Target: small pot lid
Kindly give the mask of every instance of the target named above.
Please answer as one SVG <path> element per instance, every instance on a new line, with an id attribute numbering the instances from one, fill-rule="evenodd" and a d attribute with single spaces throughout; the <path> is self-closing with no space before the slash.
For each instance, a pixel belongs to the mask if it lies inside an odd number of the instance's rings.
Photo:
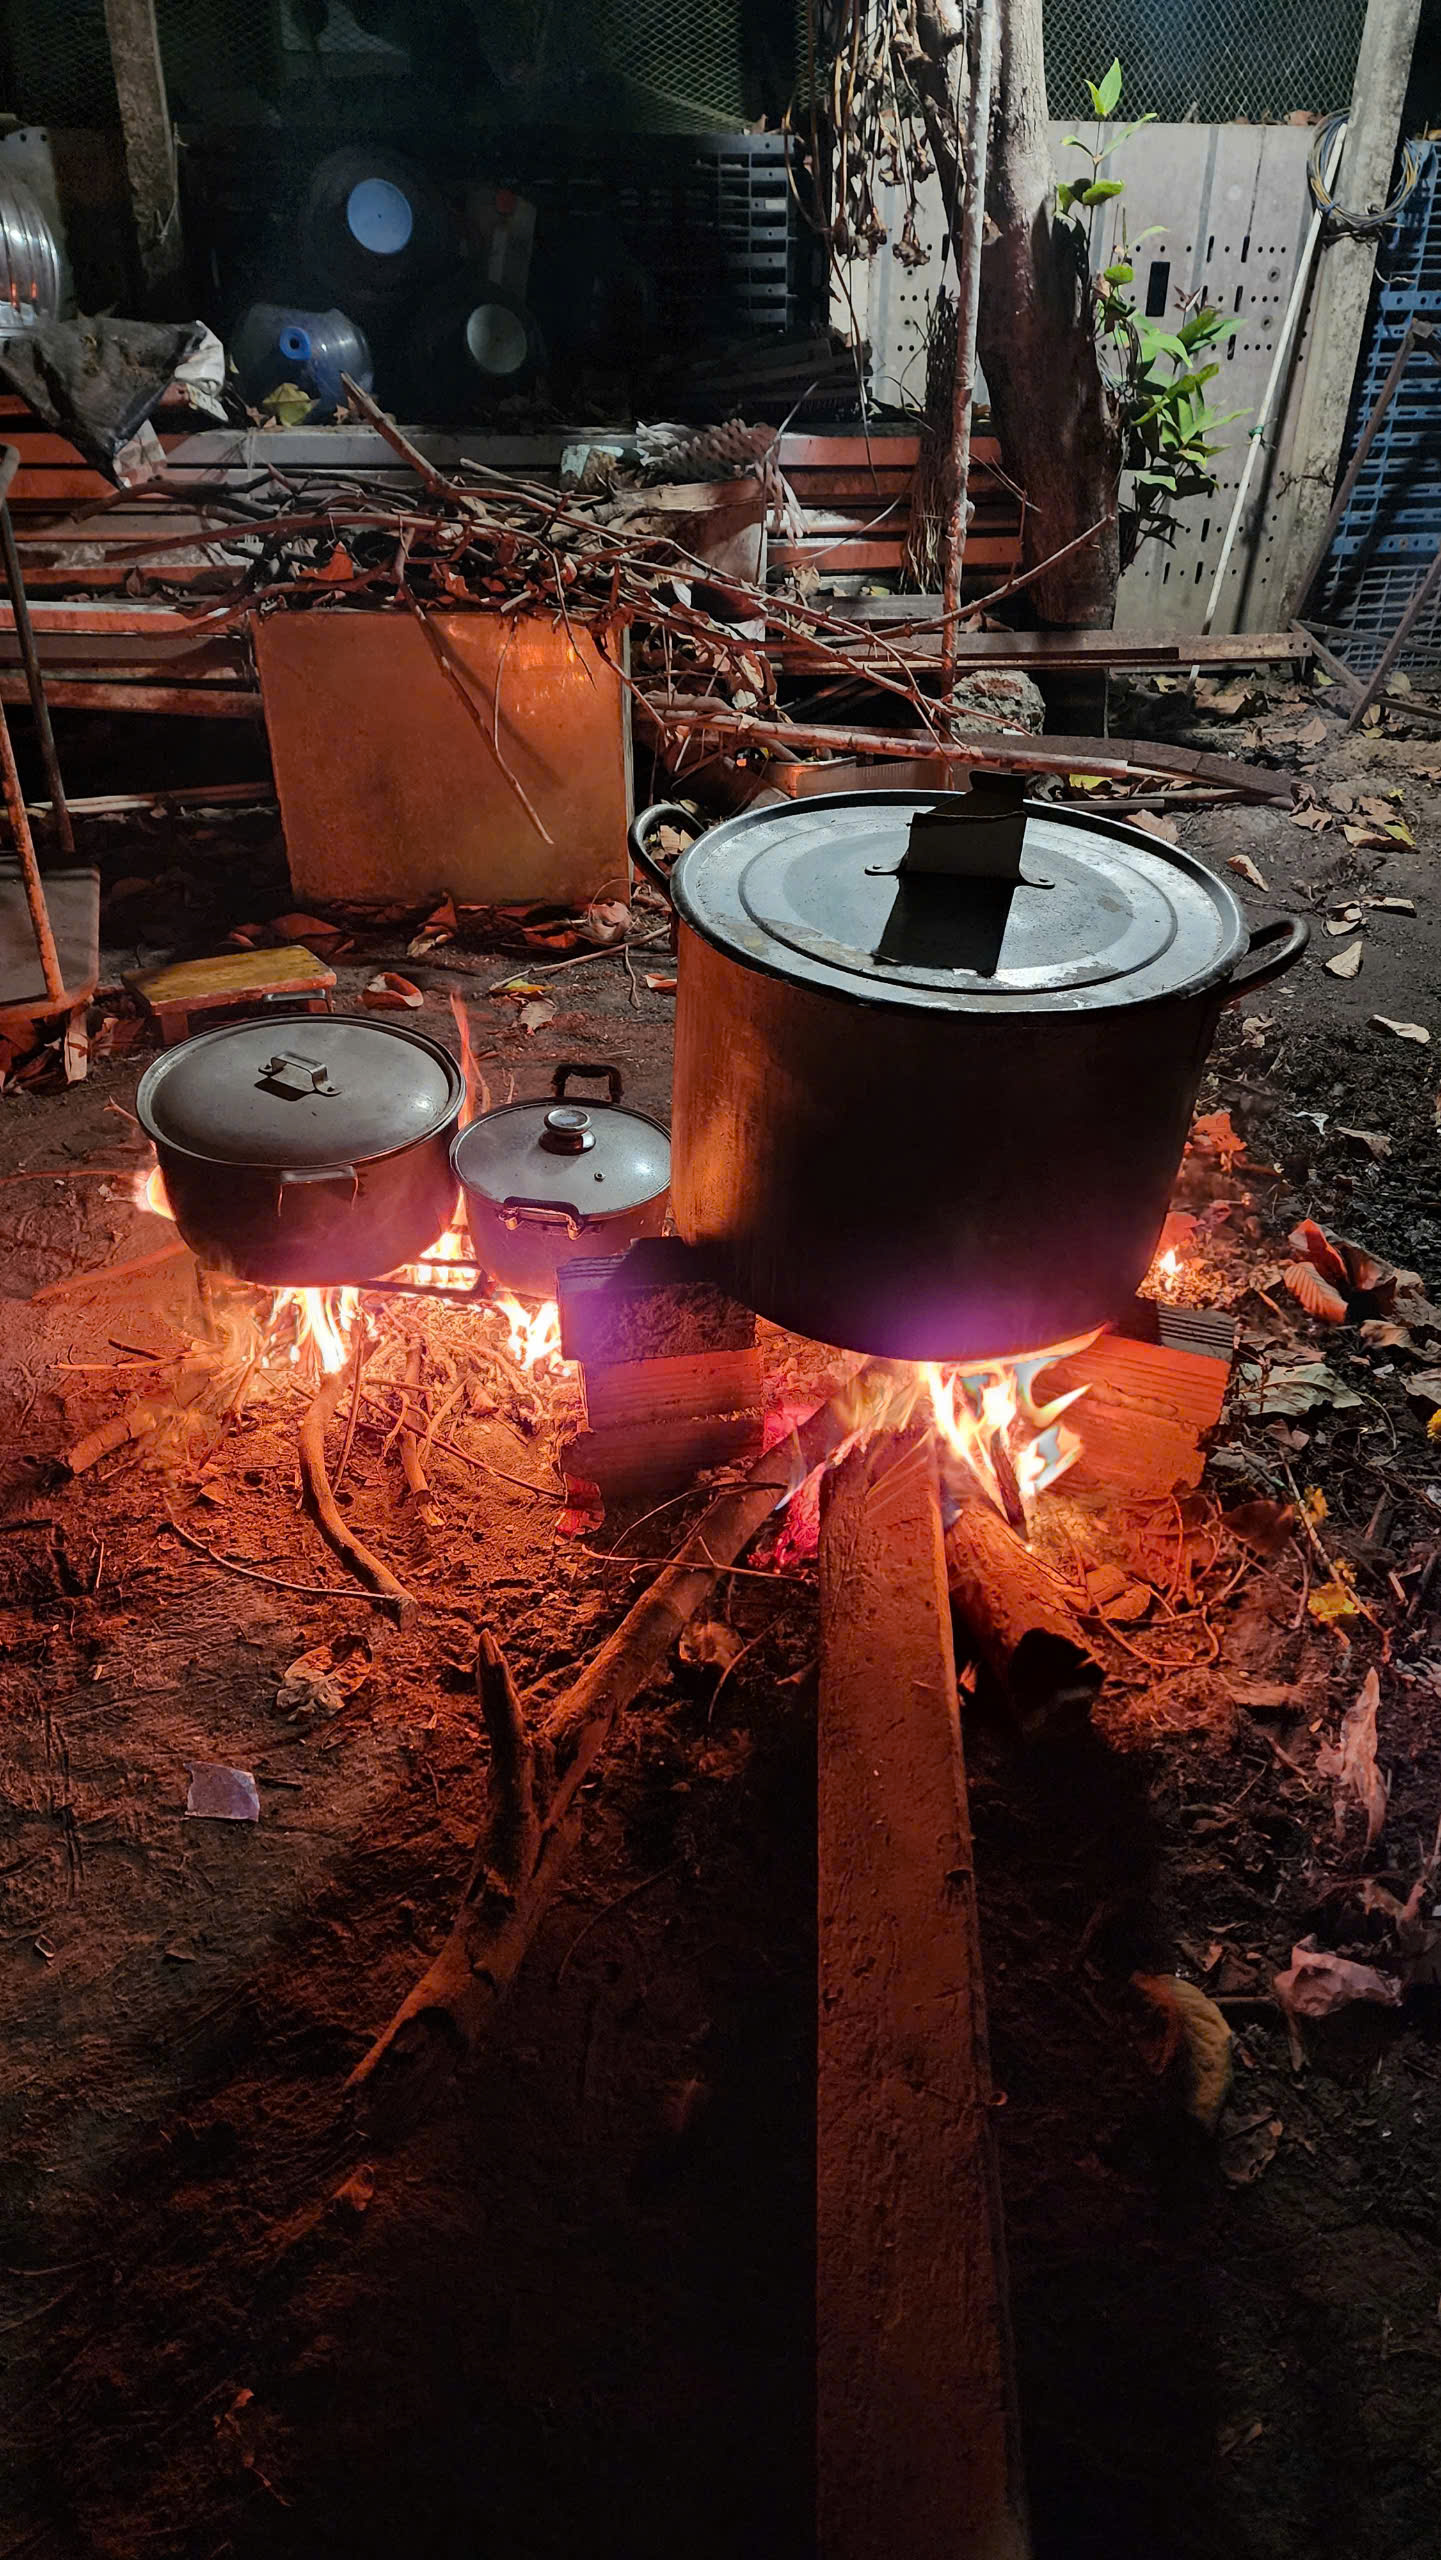
<path id="1" fill-rule="evenodd" d="M 644 1114 L 610 1104 L 554 1100 L 512 1104 L 482 1115 L 456 1136 L 451 1149 L 452 1164 L 466 1192 L 498 1208 L 518 1203 L 590 1220 L 637 1210 L 667 1191 L 670 1180 L 670 1141 L 661 1125 Z"/>
<path id="2" fill-rule="evenodd" d="M 301 1016 L 223 1025 L 167 1050 L 145 1071 L 136 1094 L 137 1115 L 152 1140 L 205 1160 L 253 1167 L 307 1169 L 372 1160 L 401 1150 L 442 1131 L 458 1109 L 464 1090 L 460 1069 L 439 1045 L 401 1024 L 358 1016 Z"/>
<path id="3" fill-rule="evenodd" d="M 997 1013 L 1087 1009 L 1190 994 L 1217 983 L 1247 943 L 1246 921 L 1234 893 L 1185 851 L 1131 827 L 1037 804 L 1027 806 L 1018 881 L 901 873 L 914 819 L 932 812 L 966 812 L 968 794 L 851 793 L 749 812 L 707 833 L 681 857 L 673 875 L 674 899 L 683 919 L 715 946 L 749 966 L 863 1001 Z"/>

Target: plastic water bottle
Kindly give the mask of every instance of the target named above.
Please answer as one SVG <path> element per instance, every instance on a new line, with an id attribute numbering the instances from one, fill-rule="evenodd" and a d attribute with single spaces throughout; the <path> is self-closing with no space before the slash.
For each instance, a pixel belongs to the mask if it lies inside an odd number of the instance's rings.
<path id="1" fill-rule="evenodd" d="M 281 382 L 292 382 L 309 393 L 318 411 L 328 413 L 345 404 L 341 374 L 348 374 L 363 388 L 370 389 L 374 378 L 370 350 L 363 332 L 339 309 L 317 312 L 258 302 L 247 309 L 231 341 L 230 355 L 247 401 L 258 406 Z"/>

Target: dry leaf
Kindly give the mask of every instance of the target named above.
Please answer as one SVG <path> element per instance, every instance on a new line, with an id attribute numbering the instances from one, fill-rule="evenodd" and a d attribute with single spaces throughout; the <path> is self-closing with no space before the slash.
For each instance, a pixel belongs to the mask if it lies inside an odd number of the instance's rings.
<path id="1" fill-rule="evenodd" d="M 1228 867 L 1242 876 L 1249 882 L 1263 892 L 1268 892 L 1268 884 L 1254 862 L 1246 854 L 1239 854 L 1228 858 Z"/>
<path id="2" fill-rule="evenodd" d="M 548 999 L 539 996 L 526 1002 L 520 1007 L 519 1024 L 525 1035 L 530 1036 L 553 1020 L 556 1012 L 556 1005 Z"/>
<path id="3" fill-rule="evenodd" d="M 1229 1111 L 1220 1110 L 1199 1116 L 1193 1123 L 1190 1142 L 1202 1152 L 1219 1156 L 1225 1164 L 1244 1153 L 1246 1141 L 1234 1128 Z"/>
<path id="4" fill-rule="evenodd" d="M 410 981 L 396 972 L 383 972 L 372 978 L 362 990 L 362 1001 L 367 1007 L 378 1010 L 421 1009 L 424 1003 L 423 993 Z"/>
<path id="5" fill-rule="evenodd" d="M 643 973 L 645 986 L 650 990 L 656 992 L 675 993 L 677 988 L 677 980 L 675 976 L 647 971 Z"/>
<path id="6" fill-rule="evenodd" d="M 1400 1981 L 1373 1968 L 1318 1949 L 1311 1937 L 1293 1945 L 1291 1967 L 1273 1978 L 1273 1989 L 1286 2017 L 1293 2064 L 1300 2069 L 1306 2057 L 1300 2031 L 1300 2021 L 1323 2019 L 1358 2001 L 1398 2007 L 1402 1996 Z"/>
<path id="7" fill-rule="evenodd" d="M 1333 1780 L 1335 1826 L 1338 1837 L 1344 1834 L 1347 1811 L 1354 1803 L 1366 1817 L 1366 1847 L 1373 1847 L 1384 1825 L 1389 1788 L 1376 1763 L 1379 1678 L 1375 1668 L 1368 1672 L 1358 1695 L 1344 1717 L 1338 1745 L 1322 1744 L 1316 1754 L 1317 1773 Z"/>
<path id="8" fill-rule="evenodd" d="M 1293 1262 L 1284 1267 L 1282 1278 L 1286 1288 L 1308 1313 L 1325 1322 L 1342 1323 L 1347 1318 L 1349 1298 L 1319 1271 L 1310 1260 Z"/>
<path id="9" fill-rule="evenodd" d="M 574 1537 L 598 1530 L 603 1524 L 605 1517 L 604 1501 L 598 1484 L 592 1479 L 567 1473 L 565 1478 L 566 1504 L 556 1522 L 557 1534 Z"/>
<path id="10" fill-rule="evenodd" d="M 1380 1161 L 1392 1153 L 1392 1140 L 1383 1133 L 1337 1125 L 1336 1135 L 1349 1139 L 1363 1147 L 1374 1161 Z"/>
<path id="11" fill-rule="evenodd" d="M 728 1669 L 744 1648 L 744 1641 L 735 1630 L 722 1621 L 693 1619 L 679 1639 L 678 1650 L 681 1659 L 688 1663 Z"/>
<path id="12" fill-rule="evenodd" d="M 1362 1613 L 1354 1590 L 1350 1566 L 1339 1557 L 1334 1564 L 1332 1580 L 1311 1590 L 1307 1600 L 1308 1613 L 1321 1625 L 1335 1625 L 1339 1620 L 1358 1616 Z"/>
<path id="13" fill-rule="evenodd" d="M 578 923 L 577 930 L 583 939 L 599 947 L 610 947 L 619 941 L 629 929 L 631 921 L 631 908 L 622 901 L 595 902 Z"/>
<path id="14" fill-rule="evenodd" d="M 86 1006 L 80 1006 L 70 1010 L 63 1035 L 61 1052 L 65 1082 L 69 1085 L 85 1079 L 89 1063 L 89 1043 L 86 1030 Z"/>
<path id="15" fill-rule="evenodd" d="M 1226 686 L 1214 687 L 1203 683 L 1197 686 L 1197 706 L 1226 719 L 1238 716 L 1252 697 L 1255 689 L 1251 683 L 1243 681 Z"/>
<path id="16" fill-rule="evenodd" d="M 1295 742 L 1302 747 L 1312 747 L 1324 743 L 1327 733 L 1325 720 L 1318 715 L 1313 714 L 1295 734 Z"/>
<path id="17" fill-rule="evenodd" d="M 321 1711 L 335 1714 L 371 1675 L 372 1655 L 369 1640 L 358 1632 L 337 1637 L 299 1656 L 288 1666 L 277 1693 L 276 1706 L 288 1715 Z"/>
<path id="18" fill-rule="evenodd" d="M 1289 814 L 1293 824 L 1309 831 L 1320 833 L 1332 825 L 1332 813 L 1320 804 L 1306 807 L 1292 810 Z"/>
<path id="19" fill-rule="evenodd" d="M 1324 920 L 1324 930 L 1334 937 L 1339 937 L 1353 930 L 1360 921 L 1362 911 L 1358 904 L 1349 904 Z"/>
<path id="20" fill-rule="evenodd" d="M 1294 1504 L 1266 1498 L 1257 1498 L 1238 1505 L 1222 1514 L 1223 1524 L 1232 1534 L 1257 1553 L 1274 1560 L 1288 1545 L 1297 1514 Z"/>
<path id="21" fill-rule="evenodd" d="M 431 914 L 407 946 L 407 956 L 421 957 L 431 950 L 439 947 L 452 938 L 458 929 L 458 920 L 453 902 L 448 896 Z"/>
<path id="22" fill-rule="evenodd" d="M 1359 938 L 1345 950 L 1325 962 L 1324 967 L 1328 973 L 1343 979 L 1354 979 L 1358 974 L 1362 963 L 1363 945 Z"/>
<path id="23" fill-rule="evenodd" d="M 1133 1985 L 1159 2014 L 1165 2030 L 1156 2068 L 1163 2071 L 1177 2054 L 1184 2052 L 1188 2071 L 1188 2111 L 1209 2131 L 1214 2131 L 1231 2084 L 1231 2031 L 1223 2014 L 1199 1987 L 1176 1975 L 1154 1976 L 1132 1974 Z"/>
<path id="24" fill-rule="evenodd" d="M 1413 900 L 1403 896 L 1372 896 L 1366 898 L 1364 903 L 1367 907 L 1383 911 L 1402 913 L 1414 917 L 1417 911 Z"/>
<path id="25" fill-rule="evenodd" d="M 1421 1045 L 1430 1044 L 1430 1030 L 1418 1024 L 1375 1015 L 1371 1020 L 1376 1026 L 1386 1028 L 1399 1037 Z"/>
<path id="26" fill-rule="evenodd" d="M 1153 836 L 1173 845 L 1180 844 L 1179 830 L 1173 817 L 1149 811 L 1137 810 L 1131 813 L 1131 822 Z"/>
<path id="27" fill-rule="evenodd" d="M 1218 2160 L 1222 2175 L 1230 2184 L 1243 2185 L 1254 2184 L 1274 2159 L 1284 2128 L 1283 2120 L 1262 2110 L 1255 2115 L 1229 2122 L 1222 2130 Z"/>
<path id="28" fill-rule="evenodd" d="M 1310 1362 L 1276 1366 L 1254 1384 L 1240 1386 L 1235 1400 L 1240 1410 L 1252 1412 L 1263 1418 L 1305 1415 L 1320 1403 L 1339 1409 L 1358 1408 L 1362 1400 L 1323 1362 Z"/>

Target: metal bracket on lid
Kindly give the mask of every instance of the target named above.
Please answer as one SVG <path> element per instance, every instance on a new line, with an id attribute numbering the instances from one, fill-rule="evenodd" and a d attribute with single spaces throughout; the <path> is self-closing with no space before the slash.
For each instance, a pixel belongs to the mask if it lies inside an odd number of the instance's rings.
<path id="1" fill-rule="evenodd" d="M 1021 862 L 1026 828 L 1024 777 L 1009 771 L 978 767 L 971 772 L 968 794 L 944 808 L 919 810 L 911 820 L 907 848 L 898 867 L 898 876 L 908 879 L 942 877 L 1022 884 Z"/>
<path id="2" fill-rule="evenodd" d="M 334 1097 L 340 1090 L 330 1083 L 328 1069 L 324 1062 L 295 1053 L 281 1051 L 264 1062 L 256 1083 L 293 1098 L 317 1094 Z"/>
<path id="3" fill-rule="evenodd" d="M 1032 878 L 1020 869 L 1026 830 L 1024 777 L 1012 772 L 977 767 L 971 774 L 969 793 L 944 807 L 919 810 L 911 819 L 906 850 L 894 871 L 898 894 L 874 956 L 893 963 L 951 967 L 983 978 L 996 974 L 1012 902 L 1019 887 L 1050 889 L 1052 881 Z M 965 897 L 945 894 L 954 884 L 970 893 Z"/>

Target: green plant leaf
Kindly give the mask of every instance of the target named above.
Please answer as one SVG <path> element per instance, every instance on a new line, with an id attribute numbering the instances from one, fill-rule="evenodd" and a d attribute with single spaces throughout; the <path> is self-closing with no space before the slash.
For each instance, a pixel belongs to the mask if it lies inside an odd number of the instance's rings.
<path id="1" fill-rule="evenodd" d="M 1097 102 L 1097 113 L 1107 119 L 1113 116 L 1120 99 L 1122 88 L 1122 70 L 1119 58 L 1114 58 L 1097 90 L 1092 92 Z"/>
<path id="2" fill-rule="evenodd" d="M 1154 111 L 1149 111 L 1109 140 L 1095 156 L 1098 161 L 1102 160 L 1127 142 L 1148 123 L 1157 120 Z"/>
<path id="3" fill-rule="evenodd" d="M 1071 183 L 1063 182 L 1057 186 L 1057 209 L 1061 216 L 1067 215 L 1078 191 Z"/>
<path id="4" fill-rule="evenodd" d="M 1132 282 L 1134 278 L 1134 267 L 1128 263 L 1123 262 L 1106 268 L 1103 272 L 1104 280 L 1112 286 L 1119 286 Z"/>
<path id="5" fill-rule="evenodd" d="M 1164 236 L 1167 226 L 1161 225 L 1151 225 L 1142 230 L 1137 236 L 1137 245 L 1144 239 L 1154 236 Z"/>
<path id="6" fill-rule="evenodd" d="M 1124 181 L 1103 181 L 1097 180 L 1083 188 L 1079 201 L 1088 206 L 1099 204 L 1124 192 Z"/>

